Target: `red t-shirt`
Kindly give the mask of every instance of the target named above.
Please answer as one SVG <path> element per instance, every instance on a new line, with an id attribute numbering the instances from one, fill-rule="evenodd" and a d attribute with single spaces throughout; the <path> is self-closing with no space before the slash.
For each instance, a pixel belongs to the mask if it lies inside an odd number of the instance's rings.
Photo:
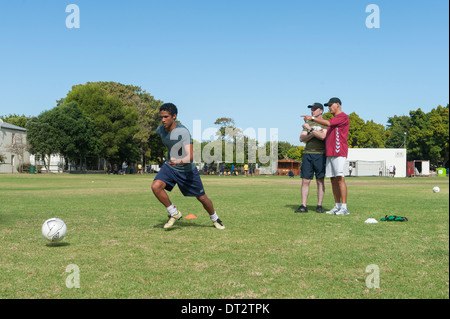
<path id="1" fill-rule="evenodd" d="M 348 153 L 348 143 L 349 123 L 349 119 L 348 115 L 342 112 L 333 118 L 328 121 L 332 124 L 328 127 L 325 141 L 326 149 L 326 156 L 347 157 Z"/>

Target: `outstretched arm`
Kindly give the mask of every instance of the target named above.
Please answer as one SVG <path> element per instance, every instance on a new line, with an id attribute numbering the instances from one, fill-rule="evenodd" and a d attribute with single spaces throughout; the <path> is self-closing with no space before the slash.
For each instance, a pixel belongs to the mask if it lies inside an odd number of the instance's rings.
<path id="1" fill-rule="evenodd" d="M 329 127 L 330 125 L 331 127 L 331 123 L 327 120 L 323 119 L 315 118 L 314 121 L 315 122 L 319 124 L 325 125 Z M 301 117 L 303 117 L 305 121 L 305 122 L 311 120 L 312 120 L 312 116 L 306 115 L 301 115 Z"/>

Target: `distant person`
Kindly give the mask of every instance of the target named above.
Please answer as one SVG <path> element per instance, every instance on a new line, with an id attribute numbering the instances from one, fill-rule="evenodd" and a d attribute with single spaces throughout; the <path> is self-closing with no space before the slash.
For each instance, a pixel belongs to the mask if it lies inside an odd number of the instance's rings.
<path id="1" fill-rule="evenodd" d="M 350 214 L 347 205 L 347 186 L 345 180 L 345 175 L 347 168 L 349 121 L 349 116 L 342 111 L 342 104 L 339 98 L 333 97 L 324 105 L 329 107 L 329 111 L 334 117 L 329 120 L 321 119 L 310 116 L 303 116 L 306 122 L 311 120 L 319 124 L 328 126 L 325 142 L 326 150 L 326 177 L 330 177 L 335 203 L 335 207 L 325 213 L 329 214 L 346 215 Z"/>
<path id="2" fill-rule="evenodd" d="M 218 229 L 226 229 L 215 210 L 212 202 L 205 193 L 201 178 L 193 160 L 194 156 L 193 151 L 193 147 L 191 135 L 186 127 L 176 122 L 178 110 L 174 104 L 170 103 L 165 103 L 160 108 L 160 116 L 162 123 L 156 130 L 167 150 L 168 158 L 157 174 L 152 184 L 152 190 L 157 199 L 165 206 L 170 218 L 164 226 L 165 229 L 171 228 L 175 222 L 182 218 L 182 214 L 171 201 L 168 196 L 166 191 L 171 191 L 176 184 L 184 196 L 196 197 L 202 203 L 203 207 L 208 213 L 213 224 Z"/>
<path id="3" fill-rule="evenodd" d="M 244 172 L 245 176 L 248 176 L 249 172 L 249 166 L 246 162 L 246 164 L 244 164 Z"/>
<path id="4" fill-rule="evenodd" d="M 348 170 L 349 168 L 349 177 L 351 177 L 352 176 L 352 172 L 353 168 L 352 164 L 350 164 Z"/>
<path id="5" fill-rule="evenodd" d="M 383 171 L 381 167 L 379 169 L 379 176 L 381 177 L 383 173 Z"/>
<path id="6" fill-rule="evenodd" d="M 325 139 L 328 127 L 326 125 L 315 122 L 316 119 L 321 119 L 324 111 L 323 105 L 319 103 L 315 103 L 307 107 L 311 109 L 311 120 L 309 120 L 302 126 L 303 130 L 300 136 L 300 142 L 306 143 L 305 152 L 302 159 L 301 172 L 302 183 L 301 194 L 302 205 L 294 212 L 299 213 L 304 213 L 308 212 L 307 203 L 309 192 L 310 184 L 314 177 L 316 177 L 317 191 L 317 195 L 318 199 L 317 203 L 316 212 L 321 213 L 325 212 L 322 206 L 325 190 L 325 186 L 324 182 L 326 158 L 325 151 Z"/>
<path id="7" fill-rule="evenodd" d="M 125 160 L 122 164 L 122 175 L 125 175 L 126 173 L 127 168 L 128 166 Z"/>
<path id="8" fill-rule="evenodd" d="M 139 163 L 138 166 L 138 172 L 137 173 L 142 175 L 143 173 L 143 167 L 141 163 Z"/>
<path id="9" fill-rule="evenodd" d="M 234 162 L 231 167 L 231 175 L 234 175 L 234 171 L 235 167 Z"/>
<path id="10" fill-rule="evenodd" d="M 394 169 L 392 165 L 390 165 L 389 170 L 389 176 L 392 177 L 394 176 Z"/>

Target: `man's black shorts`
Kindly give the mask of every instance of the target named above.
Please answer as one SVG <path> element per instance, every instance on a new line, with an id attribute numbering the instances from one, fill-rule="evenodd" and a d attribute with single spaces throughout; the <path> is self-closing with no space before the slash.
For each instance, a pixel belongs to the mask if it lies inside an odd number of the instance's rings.
<path id="1" fill-rule="evenodd" d="M 205 195 L 203 185 L 197 168 L 195 168 L 191 171 L 187 172 L 180 172 L 172 168 L 168 164 L 164 164 L 156 176 L 154 180 L 160 180 L 166 183 L 165 189 L 168 191 L 172 191 L 173 187 L 177 184 L 180 190 L 184 196 L 188 196 L 197 197 Z"/>
<path id="2" fill-rule="evenodd" d="M 325 154 L 304 154 L 303 157 L 301 169 L 301 178 L 310 179 L 312 180 L 315 174 L 317 180 L 325 177 L 325 172 L 326 158 Z"/>

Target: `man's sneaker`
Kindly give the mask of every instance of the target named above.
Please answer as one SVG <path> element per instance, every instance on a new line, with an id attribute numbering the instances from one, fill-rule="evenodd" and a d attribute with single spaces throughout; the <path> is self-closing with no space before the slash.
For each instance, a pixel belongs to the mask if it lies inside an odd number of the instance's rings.
<path id="1" fill-rule="evenodd" d="M 326 214 L 335 215 L 339 210 L 339 209 L 335 207 L 329 211 L 326 211 Z"/>
<path id="2" fill-rule="evenodd" d="M 178 211 L 178 214 L 174 215 L 175 216 L 169 215 L 169 219 L 167 223 L 164 226 L 165 229 L 171 228 L 174 224 L 174 223 L 182 218 L 182 215 L 180 211 Z"/>
<path id="3" fill-rule="evenodd" d="M 302 204 L 296 211 L 295 209 L 295 213 L 304 213 L 308 212 L 308 208 L 306 207 Z"/>
<path id="4" fill-rule="evenodd" d="M 221 230 L 225 229 L 225 227 L 220 219 L 217 219 L 217 220 L 213 222 L 213 224 L 216 228 Z"/>
<path id="5" fill-rule="evenodd" d="M 349 209 L 341 208 L 337 213 L 336 211 L 336 215 L 348 215 L 350 214 L 348 210 Z"/>
<path id="6" fill-rule="evenodd" d="M 316 212 L 319 213 L 324 213 L 324 210 L 322 206 L 320 205 L 319 204 L 316 208 Z"/>

